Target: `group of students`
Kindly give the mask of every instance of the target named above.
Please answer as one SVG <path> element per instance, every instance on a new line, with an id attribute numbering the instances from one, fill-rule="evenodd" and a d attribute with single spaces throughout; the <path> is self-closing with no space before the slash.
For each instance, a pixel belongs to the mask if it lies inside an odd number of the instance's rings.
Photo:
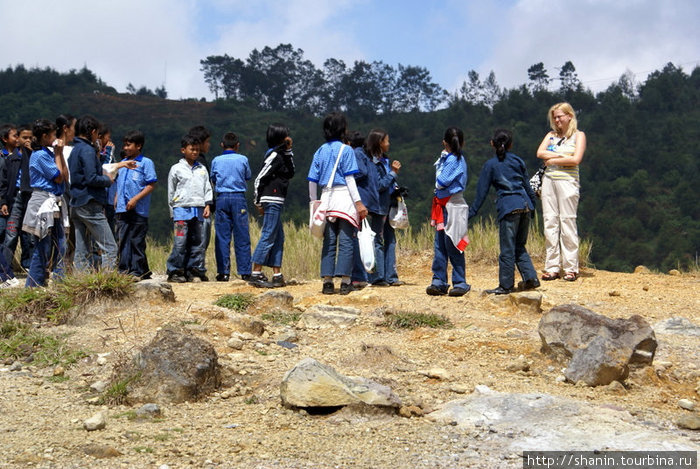
<path id="1" fill-rule="evenodd" d="M 526 248 L 530 219 L 534 217 L 536 201 L 524 160 L 510 152 L 513 142 L 512 132 L 497 128 L 490 142 L 496 154 L 482 168 L 474 202 L 469 207 L 463 196 L 468 177 L 466 160 L 463 154 L 464 134 L 458 127 L 449 127 L 442 137 L 443 150 L 435 163 L 435 182 L 431 213 L 431 224 L 435 229 L 431 284 L 426 289 L 427 295 L 461 297 L 472 289 L 466 280 L 464 250 L 469 243 L 468 220 L 477 215 L 491 187 L 495 187 L 500 250 L 499 259 L 499 285 L 485 292 L 497 295 L 538 288 L 540 281 Z M 356 239 L 361 220 L 368 216 L 377 241 L 375 247 L 376 269 L 368 278 L 376 285 L 390 285 L 395 277 L 395 254 L 388 249 L 395 249 L 395 239 L 387 221 L 388 202 L 396 187 L 396 180 L 401 164 L 386 157 L 389 146 L 388 133 L 373 129 L 364 145 L 355 145 L 355 155 L 343 142 L 357 138 L 357 134 L 345 137 L 347 124 L 343 114 L 335 113 L 325 117 L 323 126 L 326 143 L 315 153 L 308 175 L 310 200 L 313 208 L 321 185 L 328 221 L 324 229 L 321 265 L 324 295 L 335 293 L 334 277 L 341 277 L 339 293 L 346 294 L 354 290 L 359 256 Z M 559 269 L 565 269 L 564 280 L 575 281 L 578 277 L 578 238 L 576 226 L 576 211 L 579 197 L 578 166 L 585 150 L 585 136 L 578 128 L 573 108 L 567 103 L 558 103 L 549 109 L 548 118 L 552 131 L 546 135 L 537 153 L 546 168 L 542 192 L 546 245 L 545 281 L 560 278 Z M 523 277 L 515 287 L 515 267 Z M 452 266 L 451 287 L 448 278 L 448 264 Z"/>
<path id="2" fill-rule="evenodd" d="M 89 115 L 78 118 L 61 114 L 54 122 L 41 118 L 31 126 L 0 125 L 1 156 L 0 162 L 0 287 L 5 288 L 21 285 L 14 275 L 12 260 L 19 239 L 22 248 L 21 265 L 27 272 L 26 287 L 46 286 L 51 272 L 57 280 L 65 275 L 66 259 L 72 259 L 75 270 L 116 269 L 138 280 L 152 278 L 145 250 L 151 194 L 158 180 L 153 161 L 142 154 L 146 136 L 140 131 L 129 131 L 123 139 L 122 160 L 115 163 L 115 148 L 108 128 Z M 273 287 L 285 285 L 280 270 L 284 238 L 281 228 L 281 208 L 294 167 L 288 128 L 278 124 L 268 127 L 267 138 L 270 148 L 266 155 L 263 167 L 255 182 L 256 204 L 264 215 L 263 234 L 251 260 L 247 206 L 245 198 L 246 182 L 252 177 L 247 158 L 238 154 L 239 143 L 236 134 L 226 132 L 221 143 L 223 153 L 208 164 L 205 153 L 209 150 L 211 135 L 204 126 L 193 127 L 181 140 L 182 157 L 170 170 L 168 176 L 168 200 L 174 225 L 173 248 L 167 260 L 168 281 L 184 282 L 197 278 L 207 281 L 204 255 L 208 246 L 216 191 L 216 237 L 217 281 L 229 281 L 231 236 L 234 235 L 238 275 L 260 287 Z M 261 265 L 272 266 L 275 274 L 270 283 L 261 271 Z"/>
<path id="3" fill-rule="evenodd" d="M 117 163 L 109 129 L 90 115 L 77 119 L 63 114 L 53 122 L 41 118 L 31 126 L 0 125 L 0 281 L 3 288 L 19 285 L 10 263 L 19 240 L 22 248 L 22 266 L 28 273 L 25 287 L 46 286 L 51 271 L 58 279 L 65 274 L 65 259 L 73 259 L 75 269 L 114 268 L 137 279 L 151 278 L 146 252 L 150 198 L 158 179 L 153 161 L 142 154 L 146 139 L 141 131 L 129 131 L 123 139 L 122 159 Z M 216 281 L 226 282 L 231 278 L 230 245 L 233 240 L 237 274 L 255 287 L 272 288 L 286 285 L 281 270 L 284 245 L 282 214 L 290 180 L 295 173 L 290 130 L 282 124 L 271 124 L 266 131 L 267 150 L 254 184 L 254 204 L 263 218 L 261 236 L 251 257 L 248 210 L 245 193 L 252 174 L 247 157 L 239 153 L 240 139 L 231 131 L 221 138 L 221 154 L 207 162 L 212 136 L 204 126 L 193 127 L 181 140 L 182 157 L 169 171 L 167 184 L 170 212 L 174 226 L 173 247 L 166 264 L 168 281 L 180 283 L 197 279 L 208 281 L 205 259 L 211 233 L 212 213 L 215 225 Z M 365 139 L 360 132 L 348 132 L 345 115 L 332 112 L 323 121 L 324 144 L 315 152 L 307 176 L 311 206 L 325 197 L 327 205 L 320 266 L 324 294 L 346 294 L 370 284 L 379 287 L 404 285 L 396 271 L 396 236 L 387 214 L 401 192 L 397 182 L 402 163 L 388 158 L 389 134 L 374 128 Z M 490 140 L 496 155 L 483 166 L 471 208 L 462 197 L 467 184 L 467 164 L 463 154 L 464 134 L 458 127 L 449 127 L 444 133 L 441 153 L 435 164 L 435 184 L 430 223 L 435 227 L 433 277 L 425 292 L 429 295 L 463 296 L 470 290 L 465 274 L 464 250 L 468 244 L 468 220 L 477 214 L 492 185 L 496 190 L 500 245 L 498 287 L 486 292 L 501 295 L 514 291 L 514 273 L 516 265 L 523 279 L 516 288 L 527 291 L 541 285 L 525 246 L 536 202 L 523 160 L 509 151 L 513 140 L 510 130 L 498 129 Z M 537 152 L 547 168 L 542 190 L 547 256 L 543 280 L 559 279 L 559 268 L 563 265 L 566 281 L 578 278 L 578 241 L 575 218 L 578 199 L 578 165 L 585 149 L 585 135 L 576 128 L 575 114 L 569 103 L 558 103 L 548 113 L 551 129 Z M 365 272 L 356 235 L 366 217 L 374 234 L 374 271 Z M 263 272 L 262 267 L 272 268 L 271 280 Z M 448 279 L 448 263 L 452 266 L 452 288 Z M 334 277 L 341 277 L 338 291 L 334 286 Z"/>

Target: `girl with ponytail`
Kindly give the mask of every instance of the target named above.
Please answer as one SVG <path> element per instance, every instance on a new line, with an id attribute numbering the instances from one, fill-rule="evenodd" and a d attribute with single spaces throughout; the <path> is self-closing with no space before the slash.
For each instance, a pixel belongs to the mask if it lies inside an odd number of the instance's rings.
<path id="1" fill-rule="evenodd" d="M 499 284 L 497 288 L 485 291 L 490 294 L 507 294 L 514 291 L 514 272 L 516 264 L 523 280 L 519 285 L 520 290 L 527 290 L 539 287 L 540 283 L 530 257 L 526 249 L 530 218 L 534 217 L 535 195 L 531 188 L 526 168 L 522 159 L 509 151 L 512 146 L 512 134 L 509 130 L 497 129 L 490 143 L 497 154 L 487 161 L 482 170 L 479 178 L 475 200 L 469 210 L 469 218 L 475 216 L 486 198 L 491 185 L 495 188 L 497 193 L 496 205 L 499 228 L 500 253 L 499 258 Z"/>
<path id="2" fill-rule="evenodd" d="M 435 195 L 433 199 L 431 218 L 431 225 L 436 227 L 434 246 L 434 259 L 432 265 L 433 277 L 431 285 L 426 288 L 427 295 L 438 296 L 448 294 L 449 288 L 449 296 L 462 296 L 470 290 L 470 285 L 466 283 L 464 251 L 468 243 L 467 230 L 468 207 L 462 195 L 467 183 L 467 167 L 462 151 L 464 140 L 463 132 L 455 127 L 450 127 L 445 132 L 442 144 L 444 149 L 435 164 L 436 174 Z M 447 281 L 447 268 L 448 260 L 452 267 L 452 290 Z"/>

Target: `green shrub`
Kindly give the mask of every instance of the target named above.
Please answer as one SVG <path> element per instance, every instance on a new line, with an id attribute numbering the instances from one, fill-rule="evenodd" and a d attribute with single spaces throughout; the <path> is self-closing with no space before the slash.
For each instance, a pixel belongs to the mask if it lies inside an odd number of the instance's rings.
<path id="1" fill-rule="evenodd" d="M 445 329 L 455 327 L 449 319 L 444 316 L 436 314 L 428 313 L 400 312 L 396 313 L 391 313 L 386 315 L 385 320 L 379 325 L 386 327 L 397 329 L 413 329 L 421 327 Z"/>
<path id="2" fill-rule="evenodd" d="M 215 305 L 219 306 L 239 312 L 245 311 L 250 305 L 254 303 L 253 295 L 249 294 L 242 294 L 236 293 L 234 294 L 224 295 L 214 302 Z"/>

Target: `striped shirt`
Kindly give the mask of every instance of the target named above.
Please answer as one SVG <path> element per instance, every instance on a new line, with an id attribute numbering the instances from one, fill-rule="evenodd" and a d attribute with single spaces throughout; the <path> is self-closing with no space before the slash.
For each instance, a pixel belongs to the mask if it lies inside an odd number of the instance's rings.
<path id="1" fill-rule="evenodd" d="M 579 165 L 569 166 L 552 165 L 546 167 L 545 174 L 548 177 L 555 180 L 568 180 L 579 181 Z M 578 132 L 577 132 L 569 138 L 565 138 L 560 142 L 554 143 L 552 151 L 566 157 L 569 157 L 574 155 L 576 148 L 576 139 Z"/>

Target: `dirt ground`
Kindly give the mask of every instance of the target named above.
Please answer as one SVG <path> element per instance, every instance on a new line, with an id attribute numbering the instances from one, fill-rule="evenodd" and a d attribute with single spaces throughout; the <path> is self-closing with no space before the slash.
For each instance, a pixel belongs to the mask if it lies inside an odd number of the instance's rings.
<path id="1" fill-rule="evenodd" d="M 485 295 L 483 290 L 497 286 L 497 265 L 467 265 L 467 279 L 473 290 L 462 298 L 428 297 L 424 288 L 429 284 L 431 254 L 399 258 L 399 272 L 407 286 L 365 289 L 346 296 L 322 296 L 320 279 L 286 287 L 299 311 L 319 303 L 360 308 L 360 320 L 350 328 L 301 329 L 269 323 L 264 336 L 246 342 L 240 351 L 226 346 L 235 326 L 211 304 L 222 295 L 237 292 L 264 293 L 240 281 L 175 284 L 176 304 L 126 302 L 106 307 L 97 305 L 72 324 L 45 331 L 66 334 L 70 346 L 90 351 L 90 357 L 67 370 L 68 381 L 52 382 L 53 369 L 38 369 L 30 365 L 19 371 L 0 370 L 0 468 L 9 467 L 252 467 L 465 467 L 462 456 L 469 454 L 472 467 L 523 467 L 517 455 L 502 455 L 502 462 L 479 458 L 479 442 L 466 431 L 438 425 L 425 418 L 346 409 L 329 415 L 312 415 L 282 407 L 278 390 L 283 374 L 304 357 L 312 357 L 346 375 L 363 376 L 390 386 L 406 406 L 414 405 L 425 413 L 445 402 L 462 398 L 480 383 L 500 392 L 540 392 L 624 409 L 641 422 L 650 422 L 660 428 L 675 429 L 674 420 L 685 411 L 678 407 L 678 399 L 700 400 L 696 390 L 700 382 L 700 336 L 661 334 L 654 366 L 632 372 L 623 389 L 581 387 L 557 381 L 563 367 L 541 354 L 537 326 L 541 313 L 517 311 L 505 298 Z M 109 378 L 115 361 L 151 340 L 158 328 L 168 323 L 182 326 L 215 345 L 223 370 L 224 384 L 220 391 L 200 402 L 162 406 L 163 417 L 153 420 L 130 420 L 130 406 L 92 406 L 90 384 Z M 543 311 L 560 304 L 575 303 L 614 318 L 639 314 L 653 325 L 671 317 L 683 317 L 700 326 L 700 278 L 694 275 L 627 274 L 585 269 L 577 282 L 542 282 Z M 439 313 L 455 323 L 452 329 L 393 330 L 379 326 L 385 310 Z M 106 429 L 88 433 L 82 427 L 83 421 L 99 411 L 107 412 Z M 276 345 L 276 336 L 293 331 L 298 347 L 290 350 Z M 529 371 L 512 372 L 505 369 L 522 354 L 532 364 Z M 419 371 L 438 367 L 447 371 L 447 379 L 428 378 Z M 113 453 L 111 458 L 95 459 L 95 449 Z M 691 434 L 694 442 L 700 441 L 697 431 Z M 99 365 L 98 356 L 107 362 Z"/>

